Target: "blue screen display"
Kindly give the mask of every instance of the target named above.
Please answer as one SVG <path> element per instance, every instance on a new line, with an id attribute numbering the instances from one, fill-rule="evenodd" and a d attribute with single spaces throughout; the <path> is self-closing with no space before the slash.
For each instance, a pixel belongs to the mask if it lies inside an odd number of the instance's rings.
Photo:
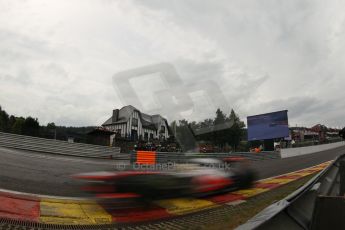
<path id="1" fill-rule="evenodd" d="M 248 131 L 248 141 L 260 140 L 264 140 L 278 138 L 282 138 L 289 137 L 288 112 L 287 110 L 283 111 L 276 112 L 247 117 Z"/>

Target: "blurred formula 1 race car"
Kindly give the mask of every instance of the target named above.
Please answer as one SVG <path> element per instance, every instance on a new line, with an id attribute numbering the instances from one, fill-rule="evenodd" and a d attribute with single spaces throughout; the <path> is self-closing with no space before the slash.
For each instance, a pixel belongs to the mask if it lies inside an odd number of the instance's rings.
<path id="1" fill-rule="evenodd" d="M 222 160 L 201 158 L 192 160 L 186 164 L 177 164 L 171 169 L 166 171 L 150 170 L 134 170 L 107 172 L 97 172 L 74 175 L 75 178 L 85 180 L 86 184 L 83 188 L 83 190 L 91 193 L 98 199 L 102 201 L 121 201 L 128 200 L 149 203 L 156 200 L 181 197 L 202 197 L 210 195 L 238 190 L 238 189 L 251 187 L 255 179 L 255 173 L 244 159 L 236 157 L 230 157 Z"/>

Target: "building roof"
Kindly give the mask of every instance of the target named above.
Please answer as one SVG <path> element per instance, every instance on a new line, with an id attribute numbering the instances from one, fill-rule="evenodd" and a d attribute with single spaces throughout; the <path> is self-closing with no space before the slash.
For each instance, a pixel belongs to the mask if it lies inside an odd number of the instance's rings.
<path id="1" fill-rule="evenodd" d="M 110 131 L 102 127 L 96 127 L 96 128 L 87 133 L 87 135 L 104 135 L 109 136 L 115 134 L 115 132 Z"/>
<path id="2" fill-rule="evenodd" d="M 143 127 L 157 130 L 159 125 L 163 122 L 165 122 L 168 126 L 167 121 L 167 120 L 160 115 L 149 115 L 141 112 L 133 106 L 131 105 L 127 105 L 129 106 L 125 106 L 119 110 L 119 113 L 118 118 L 116 122 L 113 122 L 113 116 L 112 116 L 106 121 L 101 125 L 104 126 L 113 125 L 117 124 L 126 123 L 129 119 L 133 112 L 136 111 L 139 113 L 140 120 L 143 126 Z"/>
<path id="3" fill-rule="evenodd" d="M 116 122 L 113 122 L 113 116 L 112 116 L 106 121 L 102 124 L 102 126 L 111 125 L 117 124 L 126 123 L 131 115 L 134 111 L 134 110 L 138 110 L 136 108 L 130 105 L 128 106 L 126 106 L 120 109 L 119 112 L 118 118 Z"/>

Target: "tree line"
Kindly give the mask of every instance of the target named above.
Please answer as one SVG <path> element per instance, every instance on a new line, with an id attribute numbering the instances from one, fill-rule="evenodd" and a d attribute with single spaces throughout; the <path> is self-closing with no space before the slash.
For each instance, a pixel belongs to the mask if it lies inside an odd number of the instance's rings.
<path id="1" fill-rule="evenodd" d="M 37 118 L 34 118 L 30 116 L 25 118 L 23 117 L 17 117 L 13 115 L 9 115 L 5 110 L 3 110 L 0 105 L 0 131 L 3 132 L 8 132 L 18 134 L 34 136 L 39 136 L 39 132 L 40 128 L 39 123 Z"/>
<path id="2" fill-rule="evenodd" d="M 184 119 L 177 121 L 173 121 L 170 126 L 172 132 L 183 149 L 186 151 L 194 149 L 200 146 L 200 143 L 207 143 L 218 148 L 220 151 L 226 147 L 230 148 L 234 150 L 238 149 L 241 141 L 245 139 L 246 133 L 245 124 L 235 112 L 233 108 L 228 116 L 221 109 L 217 109 L 214 119 L 209 118 L 199 122 L 193 121 L 188 121 Z"/>
<path id="3" fill-rule="evenodd" d="M 26 117 L 18 117 L 13 115 L 9 115 L 0 105 L 0 132 L 6 132 L 15 134 L 32 136 L 52 139 L 65 140 L 70 136 L 74 137 L 76 142 L 80 142 L 87 143 L 87 133 L 94 129 L 92 126 L 88 127 L 73 127 L 57 126 L 53 123 L 49 123 L 45 126 L 46 125 L 40 125 L 38 119 L 30 116 Z"/>
<path id="4" fill-rule="evenodd" d="M 170 125 L 170 130 L 173 135 L 180 146 L 184 151 L 193 150 L 201 143 L 206 143 L 210 145 L 218 147 L 219 150 L 229 147 L 234 150 L 238 149 L 241 141 L 245 139 L 246 131 L 244 122 L 239 117 L 233 109 L 228 115 L 219 109 L 217 109 L 214 118 L 209 118 L 199 122 L 183 120 L 173 121 Z M 95 127 L 91 126 L 87 127 L 73 127 L 57 126 L 53 123 L 49 123 L 46 125 L 40 125 L 38 119 L 30 116 L 26 117 L 17 117 L 13 115 L 10 115 L 0 107 L 0 132 L 7 132 L 15 134 L 62 140 L 67 140 L 68 137 L 73 137 L 75 142 L 89 143 L 87 133 L 93 130 Z"/>

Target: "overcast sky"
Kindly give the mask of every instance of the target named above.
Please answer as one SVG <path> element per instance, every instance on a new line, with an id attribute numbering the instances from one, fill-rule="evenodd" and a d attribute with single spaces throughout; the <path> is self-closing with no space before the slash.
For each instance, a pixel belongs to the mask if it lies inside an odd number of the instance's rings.
<path id="1" fill-rule="evenodd" d="M 276 0 L 239 1 L 220 0 L 214 1 L 188 0 L 170 1 L 152 0 L 122 1 L 103 0 L 35 0 L 31 1 L 0 0 L 0 105 L 11 114 L 37 117 L 41 123 L 54 122 L 59 125 L 85 126 L 90 125 L 101 125 L 111 114 L 113 109 L 126 105 L 129 95 L 117 88 L 122 84 L 117 84 L 117 73 L 160 63 L 169 63 L 177 69 L 179 90 L 159 74 L 150 74 L 130 79 L 130 84 L 140 99 L 134 106 L 148 113 L 159 112 L 170 119 L 183 117 L 189 120 L 199 120 L 213 116 L 217 106 L 228 113 L 232 107 L 244 120 L 247 116 L 279 110 L 289 110 L 290 125 L 304 125 L 309 126 L 320 123 L 335 127 L 345 125 L 345 24 L 345 1 L 304 0 Z M 164 91 L 177 100 L 162 102 Z"/>

